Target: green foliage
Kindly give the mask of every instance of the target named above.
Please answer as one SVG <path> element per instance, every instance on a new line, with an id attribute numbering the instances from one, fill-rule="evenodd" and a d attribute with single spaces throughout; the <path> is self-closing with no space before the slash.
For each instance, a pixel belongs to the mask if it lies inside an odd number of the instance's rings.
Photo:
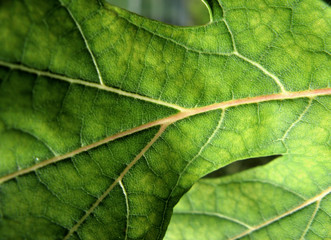
<path id="1" fill-rule="evenodd" d="M 270 165 L 231 177 L 215 180 L 205 180 L 192 189 L 175 210 L 174 223 L 169 230 L 168 239 L 193 238 L 207 238 L 222 221 L 224 231 L 213 234 L 217 239 L 237 237 L 254 227 L 247 238 L 272 239 L 300 238 L 317 239 L 330 238 L 330 205 L 328 201 L 330 189 L 330 96 L 331 9 L 324 2 L 313 0 L 291 1 L 271 1 L 204 0 L 211 16 L 211 23 L 197 27 L 175 27 L 147 19 L 112 6 L 103 1 L 71 0 L 1 0 L 0 6 L 0 239 L 163 239 L 174 207 L 185 192 L 204 175 L 237 160 L 262 156 L 283 155 Z M 199 233 L 191 233 L 192 227 Z"/>
<path id="2" fill-rule="evenodd" d="M 283 157 L 276 161 L 262 167 L 229 177 L 217 179 L 204 179 L 200 181 L 183 197 L 175 208 L 165 239 L 169 240 L 188 239 L 304 239 L 329 239 L 331 235 L 330 228 L 330 219 L 331 209 L 329 191 L 330 182 L 328 176 L 331 164 L 319 160 L 315 161 L 311 158 L 290 157 Z"/>

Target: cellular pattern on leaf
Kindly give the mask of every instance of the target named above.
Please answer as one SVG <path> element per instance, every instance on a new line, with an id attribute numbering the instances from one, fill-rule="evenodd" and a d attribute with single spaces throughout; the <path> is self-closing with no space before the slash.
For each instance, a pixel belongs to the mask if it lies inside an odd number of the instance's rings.
<path id="1" fill-rule="evenodd" d="M 309 167 L 295 166 L 305 174 L 310 173 L 314 178 L 305 185 L 309 194 L 305 199 L 313 199 L 318 196 L 328 197 L 330 183 L 317 166 L 330 170 L 330 63 L 330 7 L 321 1 L 230 1 L 204 0 L 211 15 L 211 22 L 203 26 L 189 27 L 173 26 L 150 20 L 110 5 L 100 0 L 53 0 L 49 1 L 31 0 L 3 0 L 0 4 L 0 142 L 0 239 L 162 239 L 166 231 L 174 206 L 188 189 L 200 178 L 210 172 L 237 160 L 260 156 L 281 155 L 290 160 L 309 162 Z M 299 193 L 302 186 L 292 184 L 285 175 L 285 185 Z M 313 232 L 315 221 L 311 221 L 306 232 Z M 235 231 L 229 238 L 241 234 Z M 272 217 L 282 216 L 283 210 Z"/>

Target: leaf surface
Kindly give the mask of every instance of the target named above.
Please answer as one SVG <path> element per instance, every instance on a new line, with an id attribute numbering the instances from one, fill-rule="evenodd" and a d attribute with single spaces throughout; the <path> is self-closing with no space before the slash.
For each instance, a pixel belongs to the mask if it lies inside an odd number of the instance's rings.
<path id="1" fill-rule="evenodd" d="M 176 206 L 165 238 L 166 240 L 177 239 L 277 239 L 327 239 L 331 238 L 330 225 L 330 187 L 329 176 L 330 162 L 321 161 L 315 159 L 284 156 L 274 162 L 262 167 L 229 177 L 218 179 L 204 179 L 199 181 L 180 201 Z"/>
<path id="2" fill-rule="evenodd" d="M 195 27 L 177 27 L 150 20 L 109 5 L 102 1 L 34 0 L 18 1 L 2 0 L 0 4 L 0 166 L 0 238 L 8 239 L 161 239 L 164 235 L 171 216 L 173 207 L 194 182 L 209 172 L 239 159 L 280 154 L 304 161 L 327 163 L 330 159 L 330 14 L 330 8 L 320 1 L 240 1 L 205 1 L 211 15 L 211 23 Z"/>

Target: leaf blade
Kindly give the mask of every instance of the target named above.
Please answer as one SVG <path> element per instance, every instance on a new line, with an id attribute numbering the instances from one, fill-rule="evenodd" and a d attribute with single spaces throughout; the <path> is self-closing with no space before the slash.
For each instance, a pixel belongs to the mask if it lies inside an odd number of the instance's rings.
<path id="1" fill-rule="evenodd" d="M 304 170 L 298 172 L 291 172 L 288 167 L 293 169 L 298 160 L 294 163 L 283 157 L 273 163 L 239 174 L 219 179 L 205 179 L 196 184 L 182 199 L 175 208 L 174 215 L 165 239 L 186 239 L 193 236 L 214 239 L 241 239 L 250 238 L 255 239 L 264 238 L 271 239 L 275 237 L 305 239 L 307 232 L 325 239 L 331 235 L 328 229 L 330 219 L 323 217 L 325 221 L 318 220 L 314 221 L 315 217 L 320 219 L 323 211 L 329 211 L 328 200 L 331 189 L 326 181 L 322 181 L 327 175 L 327 170 L 307 187 L 297 191 L 295 184 L 289 185 L 281 179 L 292 178 L 301 181 L 303 186 L 309 182 L 305 178 L 299 177 Z M 317 168 L 328 168 L 328 164 L 318 161 Z M 310 166 L 309 161 L 300 162 L 303 169 Z M 235 203 L 227 204 L 229 200 L 225 198 L 235 198 Z M 209 198 L 201 197 L 209 191 Z M 222 219 L 219 221 L 213 221 L 215 217 Z M 216 231 L 215 227 L 221 228 L 221 231 Z M 206 215 L 203 220 L 199 215 Z M 310 214 L 302 212 L 306 209 Z M 200 203 L 204 200 L 204 205 Z M 183 238 L 178 238 L 179 234 Z M 220 221 L 228 221 L 226 223 Z"/>
<path id="2" fill-rule="evenodd" d="M 171 209 L 181 196 L 199 177 L 216 168 L 244 157 L 284 153 L 288 149 L 301 149 L 297 146 L 283 146 L 279 140 L 304 112 L 310 98 L 314 98 L 313 105 L 324 101 L 322 96 L 331 94 L 323 76 L 313 90 L 306 88 L 281 94 L 278 80 L 283 74 L 275 74 L 255 58 L 249 59 L 233 52 L 238 32 L 233 20 L 215 21 L 205 26 L 190 28 L 174 27 L 151 21 L 99 2 L 79 1 L 70 3 L 55 1 L 45 4 L 4 1 L 0 14 L 2 32 L 7 33 L 0 40 L 5 47 L 1 51 L 0 123 L 1 141 L 11 142 L 0 147 L 5 164 L 0 167 L 3 174 L 19 172 L 21 168 L 30 170 L 23 174 L 13 175 L 2 183 L 1 213 L 2 219 L 14 217 L 17 221 L 6 221 L 0 224 L 2 229 L 18 229 L 17 224 L 22 223 L 22 230 L 4 233 L 9 237 L 42 239 L 65 235 L 83 218 L 85 223 L 71 234 L 72 238 L 104 238 L 108 236 L 123 238 L 162 238 L 171 215 Z M 171 123 L 169 127 L 130 170 L 123 180 L 119 178 L 134 157 L 139 155 L 155 135 L 156 127 Z M 55 164 L 39 165 L 33 162 L 52 158 L 52 154 L 62 156 Z M 103 194 L 107 195 L 88 217 L 84 217 L 95 201 Z M 11 24 L 7 8 L 19 17 Z M 43 234 L 40 229 L 52 225 L 52 231 Z M 111 185 L 118 182 L 109 194 L 105 194 Z M 31 191 L 31 186 L 35 186 L 38 198 Z M 42 210 L 41 199 L 49 204 Z M 328 59 L 319 57 L 321 63 L 327 64 Z M 227 118 L 224 123 L 219 121 L 222 114 Z M 233 145 L 221 140 L 233 139 Z M 242 85 L 237 79 L 249 80 Z M 278 116 L 277 108 L 285 111 Z M 62 209 L 69 213 L 62 217 Z M 261 133 L 264 137 L 259 137 L 254 131 Z M 103 230 L 102 224 L 110 227 Z M 40 167 L 28 169 L 32 165 Z M 24 133 L 30 136 L 23 139 Z M 324 133 L 316 127 L 318 133 Z M 29 204 L 18 204 L 25 201 Z M 15 212 L 15 206 L 20 213 Z"/>

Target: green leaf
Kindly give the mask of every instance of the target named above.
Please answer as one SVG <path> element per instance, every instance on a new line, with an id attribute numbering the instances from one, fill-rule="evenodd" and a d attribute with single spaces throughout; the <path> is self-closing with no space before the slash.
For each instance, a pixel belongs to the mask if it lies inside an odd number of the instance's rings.
<path id="1" fill-rule="evenodd" d="M 254 239 L 329 239 L 331 235 L 330 227 L 331 223 L 330 216 L 331 212 L 329 171 L 331 163 L 317 159 L 284 156 L 265 166 L 229 177 L 217 179 L 204 179 L 200 181 L 183 197 L 175 208 L 165 239 L 169 240 L 174 239 Z"/>
<path id="2" fill-rule="evenodd" d="M 29 0 L 22 1 L 1 0 L 0 6 L 0 239 L 163 239 L 173 208 L 180 198 L 199 178 L 212 171 L 237 160 L 260 156 L 281 155 L 294 163 L 293 171 L 302 171 L 307 176 L 322 176 L 321 168 L 303 168 L 300 163 L 323 164 L 322 170 L 330 172 L 330 84 L 331 10 L 324 2 L 314 0 L 292 1 L 205 1 L 211 15 L 211 23 L 195 27 L 175 27 L 144 18 L 112 6 L 100 0 Z M 325 196 L 331 191 L 324 186 L 330 185 L 329 178 L 324 185 L 317 178 L 314 187 L 322 185 Z M 287 188 L 302 192 L 292 181 L 285 181 Z M 309 187 L 306 199 L 314 198 L 315 190 Z"/>

